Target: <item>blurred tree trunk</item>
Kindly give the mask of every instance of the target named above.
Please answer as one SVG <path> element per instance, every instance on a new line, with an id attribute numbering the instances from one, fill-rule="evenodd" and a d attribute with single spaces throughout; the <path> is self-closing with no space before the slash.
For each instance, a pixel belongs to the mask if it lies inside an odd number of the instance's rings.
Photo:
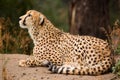
<path id="1" fill-rule="evenodd" d="M 105 29 L 108 34 L 110 31 L 111 30 L 109 24 L 110 26 L 109 17 L 109 0 L 72 0 L 70 4 L 69 14 L 69 18 L 70 22 L 69 20 L 70 26 L 70 33 L 75 34 L 85 35 L 89 35 L 104 39 L 107 39 L 107 37 L 104 31 L 103 32 L 103 28 Z"/>

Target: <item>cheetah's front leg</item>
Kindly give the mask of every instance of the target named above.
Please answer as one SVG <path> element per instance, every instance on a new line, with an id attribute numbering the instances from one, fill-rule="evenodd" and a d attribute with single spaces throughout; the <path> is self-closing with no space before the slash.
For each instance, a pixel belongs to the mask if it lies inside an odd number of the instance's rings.
<path id="1" fill-rule="evenodd" d="M 25 67 L 30 66 L 28 67 L 41 66 L 45 66 L 49 64 L 50 63 L 46 60 L 36 60 L 38 59 L 34 56 L 31 56 L 25 60 L 20 60 L 19 63 L 20 68 L 21 67 Z"/>

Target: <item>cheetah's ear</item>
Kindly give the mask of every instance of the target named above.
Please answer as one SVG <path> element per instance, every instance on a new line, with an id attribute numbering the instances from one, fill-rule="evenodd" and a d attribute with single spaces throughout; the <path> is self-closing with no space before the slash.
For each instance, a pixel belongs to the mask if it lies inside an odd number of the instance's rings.
<path id="1" fill-rule="evenodd" d="M 41 15 L 39 18 L 40 18 L 39 24 L 42 25 L 44 22 L 44 16 Z"/>

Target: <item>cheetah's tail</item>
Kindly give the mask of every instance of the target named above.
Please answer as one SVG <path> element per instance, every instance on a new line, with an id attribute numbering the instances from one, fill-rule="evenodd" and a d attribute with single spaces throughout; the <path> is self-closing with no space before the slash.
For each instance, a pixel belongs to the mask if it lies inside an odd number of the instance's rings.
<path id="1" fill-rule="evenodd" d="M 100 63 L 90 67 L 86 66 L 84 66 L 78 67 L 80 68 L 73 66 L 75 67 L 68 65 L 58 66 L 51 64 L 49 66 L 49 70 L 53 72 L 53 73 L 64 74 L 78 75 L 98 75 L 104 73 L 110 69 L 111 67 L 112 62 L 108 61 L 103 61 Z"/>

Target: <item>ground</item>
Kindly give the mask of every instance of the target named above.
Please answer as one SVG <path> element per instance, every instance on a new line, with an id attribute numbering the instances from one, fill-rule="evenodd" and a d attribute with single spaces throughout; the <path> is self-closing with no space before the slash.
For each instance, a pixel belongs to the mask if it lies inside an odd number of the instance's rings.
<path id="1" fill-rule="evenodd" d="M 116 75 L 112 73 L 108 73 L 103 75 L 96 76 L 78 75 L 72 75 L 56 74 L 52 74 L 51 71 L 50 73 L 46 67 L 19 67 L 18 65 L 18 61 L 21 59 L 26 59 L 24 58 L 28 57 L 28 55 L 16 54 L 0 54 L 0 80 L 120 80 L 120 79 L 116 78 L 118 79 L 115 79 Z M 120 56 L 116 58 L 114 59 L 120 58 Z"/>

